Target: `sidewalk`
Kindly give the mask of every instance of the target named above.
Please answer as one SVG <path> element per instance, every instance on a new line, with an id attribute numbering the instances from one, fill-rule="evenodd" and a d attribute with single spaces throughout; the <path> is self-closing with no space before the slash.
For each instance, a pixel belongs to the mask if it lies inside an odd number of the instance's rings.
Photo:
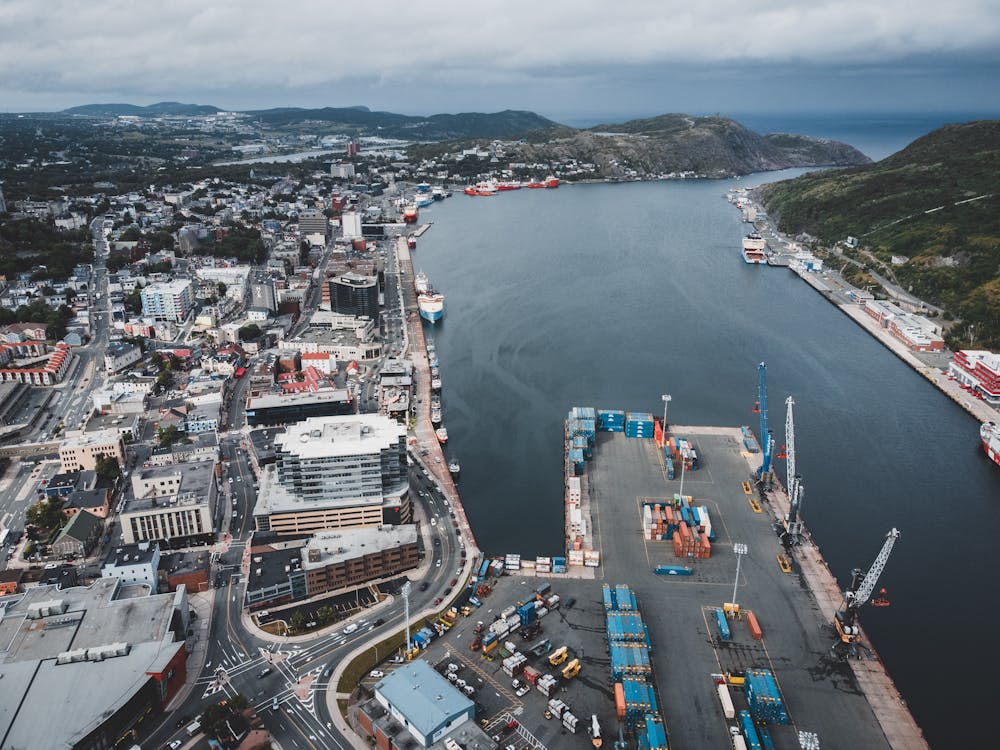
<path id="1" fill-rule="evenodd" d="M 215 589 L 204 592 L 188 593 L 188 603 L 198 616 L 190 622 L 195 634 L 187 638 L 188 657 L 186 664 L 186 675 L 185 682 L 164 710 L 164 714 L 168 714 L 180 708 L 188 698 L 194 689 L 196 681 L 200 676 L 206 660 L 214 612 Z"/>

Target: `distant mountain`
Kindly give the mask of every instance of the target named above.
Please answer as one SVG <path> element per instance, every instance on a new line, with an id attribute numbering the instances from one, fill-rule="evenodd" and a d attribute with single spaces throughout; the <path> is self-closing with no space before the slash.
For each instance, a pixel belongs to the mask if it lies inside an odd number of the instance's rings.
<path id="1" fill-rule="evenodd" d="M 425 117 L 370 110 L 366 107 L 349 107 L 343 108 L 328 107 L 317 109 L 295 108 L 280 108 L 250 111 L 259 120 L 277 127 L 295 125 L 310 122 L 321 122 L 329 126 L 341 126 L 347 129 L 356 129 L 358 134 L 373 135 L 420 141 L 434 141 L 473 138 L 508 138 L 519 137 L 531 131 L 554 127 L 556 123 L 532 112 L 509 110 L 493 113 L 438 114 Z"/>
<path id="2" fill-rule="evenodd" d="M 223 111 L 218 108 L 210 105 L 198 105 L 175 102 L 161 102 L 146 106 L 142 106 L 124 103 L 92 104 L 74 107 L 64 110 L 64 114 L 92 116 L 127 116 L 154 117 L 168 115 L 193 116 L 214 114 Z"/>
<path id="3" fill-rule="evenodd" d="M 1000 348 L 1000 193 L 997 176 L 1000 172 L 1000 120 L 947 125 L 913 142 L 908 147 L 873 165 L 810 174 L 765 186 L 759 192 L 770 214 L 787 234 L 808 233 L 831 245 L 850 236 L 862 238 L 862 252 L 846 251 L 862 264 L 963 319 L 965 325 L 956 327 L 950 339 L 952 344 Z M 863 269 L 846 268 L 863 285 L 875 282 Z"/>

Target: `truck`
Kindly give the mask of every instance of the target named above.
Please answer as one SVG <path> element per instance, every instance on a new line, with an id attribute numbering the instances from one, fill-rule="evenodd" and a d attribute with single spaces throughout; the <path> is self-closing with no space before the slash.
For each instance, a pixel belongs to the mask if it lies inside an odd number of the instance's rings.
<path id="1" fill-rule="evenodd" d="M 201 729 L 201 724 L 199 720 L 195 720 L 190 724 L 186 728 L 186 732 L 189 737 L 192 737 L 199 733 Z"/>
<path id="2" fill-rule="evenodd" d="M 726 719 L 735 719 L 735 710 L 729 690 L 726 684 L 722 683 L 718 683 L 717 689 L 721 705 Z"/>

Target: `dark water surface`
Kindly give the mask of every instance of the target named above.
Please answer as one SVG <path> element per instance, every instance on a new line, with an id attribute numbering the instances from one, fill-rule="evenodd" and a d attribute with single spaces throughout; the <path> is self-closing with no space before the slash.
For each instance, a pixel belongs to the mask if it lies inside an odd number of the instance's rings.
<path id="1" fill-rule="evenodd" d="M 437 345 L 444 382 L 444 404 L 451 451 L 462 460 L 461 494 L 480 546 L 489 553 L 560 554 L 562 535 L 562 419 L 573 404 L 662 413 L 661 393 L 671 393 L 670 423 L 755 426 L 756 363 L 767 361 L 771 420 L 778 444 L 783 443 L 784 397 L 796 398 L 798 463 L 806 489 L 804 516 L 835 575 L 846 585 L 852 567 L 868 568 L 890 526 L 900 527 L 901 536 L 883 578 L 894 604 L 890 608 L 865 611 L 862 621 L 933 745 L 944 748 L 983 736 L 991 719 L 981 686 L 998 662 L 988 640 L 998 613 L 991 550 L 1000 533 L 1000 470 L 985 459 L 977 444 L 979 424 L 788 270 L 745 265 L 738 254 L 743 228 L 737 212 L 721 197 L 731 182 L 694 181 L 643 184 L 564 186 L 557 190 L 524 190 L 476 200 L 460 194 L 422 214 L 436 223 L 420 240 L 414 261 L 446 295 L 446 319 L 428 332 Z M 749 185 L 793 173 L 750 177 L 737 184 Z M 749 553 L 773 557 L 772 548 Z"/>

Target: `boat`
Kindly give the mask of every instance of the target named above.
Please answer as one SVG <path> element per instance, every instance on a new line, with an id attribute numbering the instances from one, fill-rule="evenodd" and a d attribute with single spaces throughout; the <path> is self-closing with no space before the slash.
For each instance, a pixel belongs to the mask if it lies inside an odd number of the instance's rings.
<path id="1" fill-rule="evenodd" d="M 506 191 L 517 190 L 521 189 L 522 185 L 518 182 L 508 181 L 499 182 L 496 186 L 498 191 Z"/>
<path id="2" fill-rule="evenodd" d="M 441 319 L 443 315 L 444 295 L 434 291 L 432 288 L 426 291 L 418 294 L 417 301 L 420 315 L 426 320 L 433 323 Z"/>
<path id="3" fill-rule="evenodd" d="M 416 239 L 413 235 L 407 237 L 407 245 L 410 250 L 416 249 L 417 245 Z"/>
<path id="4" fill-rule="evenodd" d="M 546 177 L 544 185 L 545 188 L 557 188 L 560 184 L 560 180 L 554 176 L 551 175 Z"/>
<path id="5" fill-rule="evenodd" d="M 430 360 L 430 370 L 432 379 L 440 377 L 440 373 L 439 368 L 437 364 L 437 359 Z"/>
<path id="6" fill-rule="evenodd" d="M 431 401 L 431 408 L 441 408 L 441 399 L 439 394 L 432 394 Z"/>
<path id="7" fill-rule="evenodd" d="M 435 434 L 438 440 L 442 444 L 446 444 L 448 440 L 448 434 L 446 428 L 442 426 L 441 428 L 436 429 Z"/>
<path id="8" fill-rule="evenodd" d="M 747 235 L 742 241 L 742 256 L 746 263 L 751 264 L 761 264 L 766 262 L 766 253 L 765 255 L 766 242 L 759 233 L 754 232 Z"/>
<path id="9" fill-rule="evenodd" d="M 440 391 L 442 387 L 442 382 L 440 378 L 432 378 L 431 383 L 431 387 L 433 391 Z"/>
<path id="10" fill-rule="evenodd" d="M 544 182 L 541 182 L 532 178 L 532 179 L 527 182 L 526 185 L 527 188 L 534 189 L 544 188 L 546 186 Z"/>
<path id="11" fill-rule="evenodd" d="M 433 196 L 429 193 L 419 193 L 414 196 L 414 202 L 418 208 L 428 206 L 433 204 L 434 200 Z"/>
<path id="12" fill-rule="evenodd" d="M 430 291 L 430 287 L 428 278 L 424 272 L 420 271 L 415 277 L 414 284 L 416 291 L 419 295 Z"/>
<path id="13" fill-rule="evenodd" d="M 453 477 L 457 479 L 460 473 L 460 466 L 459 461 L 454 457 L 448 464 L 449 471 Z"/>
<path id="14" fill-rule="evenodd" d="M 475 196 L 482 196 L 486 197 L 495 195 L 498 191 L 498 187 L 495 183 L 489 182 L 479 182 L 465 188 L 464 192 L 468 195 Z"/>
<path id="15" fill-rule="evenodd" d="M 441 201 L 450 196 L 450 192 L 445 189 L 441 187 L 434 187 L 431 192 L 432 198 L 437 201 Z"/>
<path id="16" fill-rule="evenodd" d="M 998 465 L 1000 465 L 1000 426 L 992 422 L 982 424 L 980 432 L 983 449 L 988 457 Z"/>
<path id="17" fill-rule="evenodd" d="M 430 412 L 432 425 L 439 425 L 442 421 L 442 411 L 440 408 L 436 408 L 432 407 Z"/>
<path id="18" fill-rule="evenodd" d="M 431 187 L 428 183 L 423 182 L 417 184 L 416 189 L 418 194 L 429 194 L 432 192 Z"/>
<path id="19" fill-rule="evenodd" d="M 411 204 L 405 206 L 403 209 L 403 221 L 406 223 L 416 223 L 418 219 L 418 209 L 416 205 Z"/>

